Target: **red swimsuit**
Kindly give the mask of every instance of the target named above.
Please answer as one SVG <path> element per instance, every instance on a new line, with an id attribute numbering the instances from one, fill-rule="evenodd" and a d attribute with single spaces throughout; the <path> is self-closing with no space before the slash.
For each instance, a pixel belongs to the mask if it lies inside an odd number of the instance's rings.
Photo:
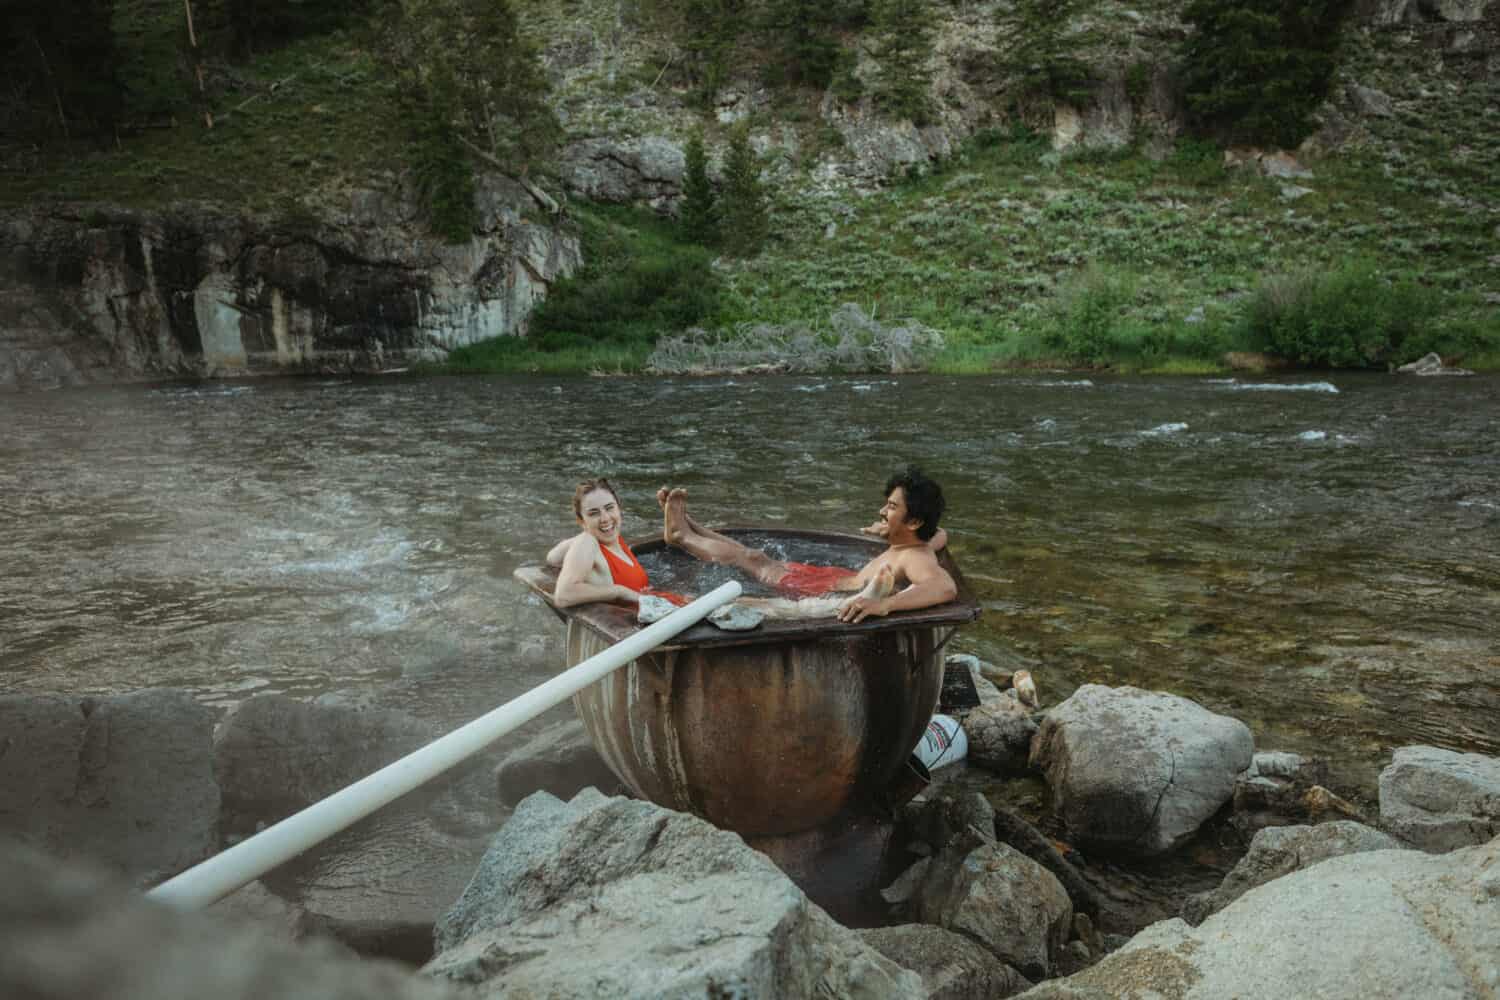
<path id="1" fill-rule="evenodd" d="M 792 592 L 802 596 L 814 596 L 834 590 L 836 584 L 842 580 L 855 576 L 856 572 L 845 568 L 813 565 L 797 562 L 787 562 L 787 572 L 774 584 L 780 589 Z"/>
<path id="2" fill-rule="evenodd" d="M 613 554 L 608 547 L 601 544 L 600 549 L 604 556 L 614 582 L 634 591 L 664 598 L 674 604 L 681 606 L 687 603 L 687 599 L 677 594 L 652 590 L 649 585 L 648 575 L 624 540 L 620 539 L 619 544 L 626 554 L 627 560 L 623 560 Z"/>

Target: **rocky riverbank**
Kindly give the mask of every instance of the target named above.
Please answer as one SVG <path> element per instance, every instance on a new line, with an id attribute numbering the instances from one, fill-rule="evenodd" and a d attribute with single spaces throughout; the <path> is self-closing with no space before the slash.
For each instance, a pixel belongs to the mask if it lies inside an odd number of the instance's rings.
<path id="1" fill-rule="evenodd" d="M 381 995 L 442 996 L 458 984 L 478 995 L 621 996 L 1116 997 L 1144 986 L 1172 996 L 1489 996 L 1499 985 L 1500 759 L 1427 747 L 1398 747 L 1381 776 L 1373 816 L 1322 786 L 1319 762 L 1256 748 L 1245 725 L 1169 693 L 1086 685 L 1061 704 L 1035 712 L 1000 670 L 959 655 L 950 664 L 971 671 L 981 704 L 958 711 L 973 742 L 968 764 L 949 767 L 897 816 L 895 879 L 884 891 L 885 926 L 856 931 L 840 925 L 741 839 L 694 818 L 578 785 L 610 781 L 567 723 L 514 752 L 493 774 L 480 765 L 400 805 L 401 856 L 380 858 L 337 843 L 324 869 L 342 872 L 342 903 L 358 897 L 364 914 L 337 913 L 327 892 L 297 896 L 286 880 L 250 887 L 218 905 L 210 921 L 183 920 L 74 869 L 101 860 L 138 883 L 152 881 L 321 796 L 430 737 L 426 727 L 398 713 L 266 696 L 249 699 L 218 723 L 181 692 L 153 691 L 88 702 L 57 697 L 0 698 L 0 720 L 10 742 L 0 770 L 0 831 L 71 860 L 66 867 L 19 848 L 5 850 L 6 885 L 26 887 L 0 904 L 3 947 L 0 988 L 7 995 L 75 995 L 79 982 L 110 982 L 107 995 L 197 996 L 212 981 L 236 996 L 351 995 L 378 980 Z M 1154 890 L 1149 906 L 1135 890 L 1171 859 L 1191 867 L 1204 830 L 1243 837 L 1233 868 L 1200 893 Z M 1008 784 L 1044 780 L 1051 807 L 1033 817 L 997 803 Z M 383 965 L 352 966 L 329 941 L 426 964 L 419 975 Z M 532 790 L 499 829 L 499 802 Z M 257 931 L 214 930 L 220 922 L 251 919 Z M 45 948 L 56 963 L 12 961 Z M 322 941 L 293 952 L 288 937 Z"/>
<path id="2" fill-rule="evenodd" d="M 532 307 L 552 282 L 578 268 L 580 245 L 525 188 L 503 178 L 489 177 L 476 192 L 478 226 L 469 241 L 451 245 L 427 232 L 414 193 L 397 186 L 349 191 L 314 215 L 265 217 L 206 204 L 180 203 L 156 211 L 104 205 L 38 207 L 0 213 L 0 389 L 37 388 L 134 378 L 223 377 L 273 373 L 376 372 L 443 358 L 451 348 L 522 330 Z"/>

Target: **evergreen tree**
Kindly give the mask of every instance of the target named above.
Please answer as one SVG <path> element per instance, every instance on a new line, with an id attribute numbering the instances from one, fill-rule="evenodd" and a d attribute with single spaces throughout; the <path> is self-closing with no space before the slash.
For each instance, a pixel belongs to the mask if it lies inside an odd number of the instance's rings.
<path id="1" fill-rule="evenodd" d="M 0 0 L 0 17 L 7 29 L 0 41 L 0 74 L 9 96 L 5 126 L 40 139 L 50 135 L 73 136 L 111 134 L 123 108 L 117 79 L 118 57 L 113 28 L 114 0 L 55 0 L 46 4 L 31 0 Z"/>
<path id="2" fill-rule="evenodd" d="M 680 210 L 680 219 L 683 230 L 689 240 L 707 246 L 715 244 L 718 238 L 719 209 L 714 190 L 707 173 L 707 158 L 701 132 L 693 132 L 684 148 L 686 161 L 682 202 Z"/>
<path id="3" fill-rule="evenodd" d="M 765 0 L 759 22 L 768 44 L 767 78 L 770 84 L 790 83 L 823 88 L 829 85 L 839 64 L 842 49 L 836 32 L 841 28 L 854 26 L 865 19 L 866 9 L 864 0 Z"/>
<path id="4" fill-rule="evenodd" d="M 698 103 L 706 107 L 711 106 L 728 77 L 730 64 L 739 38 L 745 25 L 747 0 L 681 0 L 684 35 L 681 43 L 687 57 L 688 72 L 694 83 Z"/>
<path id="5" fill-rule="evenodd" d="M 1183 80 L 1188 107 L 1196 127 L 1230 141 L 1295 146 L 1312 131 L 1314 113 L 1327 95 L 1336 68 L 1341 26 L 1350 7 L 1350 0 L 1275 0 L 1265 4 L 1248 0 L 1190 0 L 1183 16 L 1195 29 L 1185 45 Z"/>
<path id="6" fill-rule="evenodd" d="M 929 95 L 932 80 L 929 64 L 933 49 L 931 0 L 876 0 L 874 19 L 876 34 L 875 54 L 880 67 L 872 90 L 877 102 L 886 113 L 907 118 L 920 125 L 927 121 L 932 111 Z"/>
<path id="7" fill-rule="evenodd" d="M 722 241 L 727 251 L 738 256 L 750 256 L 757 252 L 768 236 L 769 222 L 766 192 L 760 178 L 759 162 L 750 144 L 748 125 L 742 124 L 733 130 L 724 165 L 724 189 L 722 201 Z"/>

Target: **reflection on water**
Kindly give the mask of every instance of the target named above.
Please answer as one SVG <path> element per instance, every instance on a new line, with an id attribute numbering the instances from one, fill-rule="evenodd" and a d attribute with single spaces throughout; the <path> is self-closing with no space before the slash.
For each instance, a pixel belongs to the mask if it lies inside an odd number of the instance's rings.
<path id="1" fill-rule="evenodd" d="M 687 486 L 700 521 L 850 531 L 870 523 L 892 467 L 916 459 L 946 486 L 954 551 L 986 614 L 956 642 L 997 662 L 1030 665 L 1052 703 L 1087 681 L 1173 690 L 1248 721 L 1261 745 L 1332 754 L 1344 779 L 1368 783 L 1393 746 L 1415 741 L 1499 753 L 1500 657 L 1494 626 L 1500 606 L 1499 381 L 1366 377 L 1274 380 L 1124 379 L 1060 376 L 981 379 L 425 379 L 112 388 L 0 397 L 0 691 L 107 692 L 157 684 L 183 685 L 224 706 L 259 691 L 378 693 L 434 719 L 460 721 L 537 680 L 541 666 L 520 667 L 537 634 L 555 639 L 557 624 L 509 576 L 573 527 L 568 502 L 575 477 L 604 472 L 622 488 L 630 538 L 658 531 L 653 491 L 664 482 Z"/>

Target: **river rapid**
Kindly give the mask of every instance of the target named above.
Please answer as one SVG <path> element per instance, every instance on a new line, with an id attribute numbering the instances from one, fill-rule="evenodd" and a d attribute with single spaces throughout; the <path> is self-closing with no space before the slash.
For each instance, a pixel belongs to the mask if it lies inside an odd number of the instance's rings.
<path id="1" fill-rule="evenodd" d="M 1260 749 L 1294 749 L 1330 759 L 1338 785 L 1370 791 L 1392 748 L 1413 743 L 1500 754 L 1500 380 L 1333 376 L 1155 379 L 1038 375 L 993 377 L 679 379 L 433 378 L 144 385 L 0 396 L 0 693 L 101 693 L 177 685 L 220 707 L 265 690 L 376 701 L 455 725 L 534 684 L 561 665 L 560 625 L 510 576 L 574 528 L 568 502 L 576 477 L 606 473 L 621 488 L 628 538 L 659 533 L 656 486 L 683 485 L 701 522 L 853 531 L 873 520 L 888 472 L 914 460 L 945 486 L 953 552 L 985 611 L 952 645 L 1002 665 L 1029 667 L 1051 705 L 1085 682 L 1169 690 L 1249 723 Z"/>

